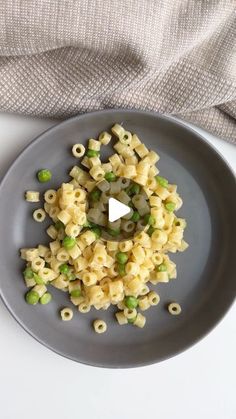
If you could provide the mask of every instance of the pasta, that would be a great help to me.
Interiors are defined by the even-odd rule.
[[[39,270],[44,268],[45,264],[45,260],[43,258],[37,257],[33,259],[31,263],[32,268],[36,274]]]
[[[100,334],[106,332],[107,328],[107,327],[106,323],[102,320],[95,320],[93,324],[95,332]]]
[[[62,320],[64,321],[68,321],[72,319],[73,317],[73,313],[72,309],[68,308],[63,308],[65,309],[62,309],[60,313],[61,315]]]
[[[144,316],[140,313],[138,313],[136,318],[134,322],[134,325],[140,328],[143,328],[145,325],[146,321],[146,317]]]
[[[150,304],[149,299],[147,296],[143,296],[145,297],[139,299],[139,309],[143,311],[148,310],[150,308]]]
[[[168,306],[168,310],[171,315],[178,315],[180,314],[182,310],[181,311],[181,307],[178,303],[172,302],[174,303],[170,303]]]
[[[98,141],[93,139],[89,139],[89,142],[88,147],[90,150],[99,151],[101,146],[101,143]]]
[[[81,144],[76,144],[74,145],[73,145],[72,149],[72,153],[74,156],[75,157],[79,158],[83,156],[85,153],[85,147]]]
[[[124,315],[128,320],[131,319],[136,318],[137,316],[137,310],[135,308],[131,309],[130,309],[126,307],[124,309]]]
[[[45,294],[47,290],[46,286],[42,284],[43,285],[35,285],[32,290],[37,293],[39,297],[41,297]]]
[[[69,300],[76,306],[79,313],[88,313],[91,308],[107,310],[111,304],[117,306],[118,310],[114,316],[120,325],[131,324],[140,328],[145,326],[146,318],[141,312],[159,304],[161,298],[152,287],[159,283],[166,283],[177,277],[176,265],[169,257],[169,253],[182,252],[189,246],[184,239],[184,231],[187,225],[185,219],[176,216],[176,211],[181,207],[183,202],[177,191],[177,187],[159,174],[156,164],[160,155],[146,147],[136,134],[132,133],[119,124],[115,124],[111,129],[112,134],[104,130],[97,139],[89,138],[87,149],[83,144],[73,144],[72,155],[80,160],[83,167],[75,166],[70,170],[71,181],[62,183],[58,189],[45,190],[43,208],[37,209],[33,212],[34,219],[39,222],[45,221],[46,215],[53,221],[46,231],[50,239],[49,245],[39,244],[37,248],[21,248],[21,258],[25,260],[24,276],[26,287],[30,288],[27,294],[27,302],[34,305],[39,301],[44,304],[52,298],[47,296],[47,287],[52,286],[69,294]],[[130,207],[129,213],[114,222],[109,222],[108,207],[110,196]],[[113,133],[116,139],[114,146],[115,151],[106,162],[100,162],[100,149],[111,142]],[[101,318],[93,322],[94,332],[103,333],[107,330],[107,325]],[[73,314],[71,308],[65,307],[59,312],[63,321],[72,320]],[[39,202],[39,191],[27,191],[24,198],[30,202]],[[176,315],[181,313],[180,304],[172,302],[168,306],[169,314]]]
[[[57,200],[57,194],[55,190],[49,190],[45,192],[44,197],[45,201],[49,204],[55,204]]]
[[[45,220],[46,216],[46,214],[44,210],[42,209],[38,209],[33,212],[33,217],[35,221],[39,222],[43,222]]]
[[[102,132],[99,136],[99,140],[101,143],[101,144],[105,145],[109,144],[110,141],[112,137],[109,133],[105,132]]]
[[[127,318],[124,314],[124,312],[120,311],[121,312],[117,312],[115,315],[117,320],[119,324],[119,325],[123,325],[128,323],[128,319]]]
[[[35,191],[27,191],[25,195],[25,197],[26,201],[31,202],[39,202],[40,200],[40,196],[39,192]]]
[[[157,305],[159,303],[160,299],[159,295],[154,291],[151,291],[148,295],[148,300],[151,306]]]
[[[78,309],[81,313],[85,313],[89,312],[91,307],[90,305],[85,303],[81,303],[80,305],[79,303]]]

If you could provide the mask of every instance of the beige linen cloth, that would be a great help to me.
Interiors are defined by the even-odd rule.
[[[200,125],[224,138],[236,143],[236,0],[0,0],[0,110],[42,116],[65,118],[82,112],[105,108],[119,107],[155,110],[162,113],[175,115]]]

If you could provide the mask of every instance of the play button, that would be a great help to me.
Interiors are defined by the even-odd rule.
[[[108,218],[109,222],[113,222],[128,214],[130,211],[130,207],[122,203],[116,199],[114,198],[109,198],[108,205]]]
[[[132,180],[122,177],[117,177],[117,179],[111,182],[103,181],[99,183],[88,193],[87,202],[87,219],[91,226],[85,226],[85,228],[97,228],[98,233],[101,240],[110,241],[115,241],[119,242],[127,240],[131,240],[144,229],[148,230],[147,221],[147,214],[150,214],[151,210],[149,203],[148,197],[143,188]]]

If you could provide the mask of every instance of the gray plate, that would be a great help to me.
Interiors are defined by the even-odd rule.
[[[0,236],[1,274],[0,278],[1,296],[7,307],[18,322],[35,338],[47,347],[64,356],[83,363],[106,367],[129,367],[140,366],[163,360],[184,350],[204,336],[221,318],[234,300],[236,288],[235,274],[236,270],[235,246],[236,224],[235,178],[228,166],[219,154],[200,136],[180,123],[152,113],[122,110],[109,110],[82,115],[66,121],[44,133],[27,147],[14,162],[1,184],[0,193]],[[40,205],[26,203],[23,198],[25,190],[44,190],[45,186],[38,184],[35,178],[36,171],[40,168],[50,168],[53,173],[53,179],[46,187],[57,187],[67,176],[68,170],[75,162],[70,152],[73,143],[84,142],[91,137],[96,137],[99,132],[112,126],[116,122],[123,122],[127,129],[136,132],[148,147],[157,151],[161,158],[159,164],[161,174],[177,185],[185,203],[178,214],[187,219],[188,226],[184,237],[191,246],[186,252],[172,256],[178,267],[178,279],[166,284],[159,284],[156,288],[161,297],[160,304],[146,312],[147,318],[146,328],[141,329],[131,326],[119,326],[114,319],[112,309],[106,312],[93,310],[85,316],[75,310],[72,322],[64,322],[60,320],[58,313],[61,307],[70,305],[65,293],[53,289],[54,300],[49,305],[32,307],[24,302],[25,287],[21,274],[23,265],[18,256],[18,248],[47,243],[47,236],[43,230],[46,225],[35,223],[32,219],[32,210]],[[94,318],[102,318],[108,322],[108,332],[102,335],[95,334],[90,324]],[[182,315],[174,317],[167,313],[166,304],[171,301],[178,301],[182,307]]]

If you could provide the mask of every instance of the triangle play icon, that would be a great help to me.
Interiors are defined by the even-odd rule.
[[[130,212],[130,207],[113,198],[109,198],[108,205],[108,218],[110,222],[113,222],[126,215]]]

